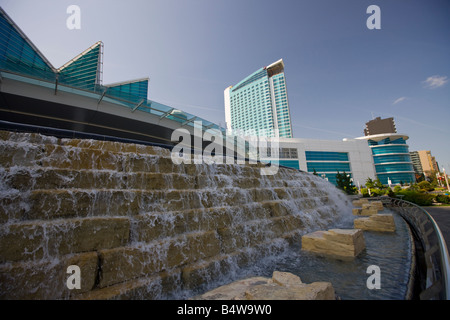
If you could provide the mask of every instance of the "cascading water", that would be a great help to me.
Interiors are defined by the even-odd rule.
[[[352,205],[346,196],[327,181],[313,175],[281,168],[275,176],[261,176],[259,165],[176,165],[171,160],[169,150],[139,145],[89,140],[59,139],[36,134],[1,132],[0,151],[0,298],[77,299],[130,298],[141,299],[185,298],[254,272],[256,267],[266,265],[283,257],[293,243],[299,243],[301,235],[309,232],[347,225],[352,221]],[[81,290],[69,290],[66,285],[68,265],[78,265],[81,269]]]

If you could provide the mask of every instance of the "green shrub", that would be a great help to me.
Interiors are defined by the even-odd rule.
[[[434,188],[430,182],[426,181],[421,181],[423,182],[419,182],[418,185],[419,188],[424,190],[427,191],[433,191],[434,189]]]
[[[428,206],[432,205],[434,197],[436,196],[429,194],[420,192],[412,190],[403,190],[397,193],[399,195],[404,195],[403,200],[405,200],[416,204],[420,206]]]
[[[435,202],[446,204],[450,204],[450,196],[446,195],[437,195],[435,199],[437,201]]]
[[[368,189],[366,188],[361,188],[361,193],[363,197],[369,197]]]

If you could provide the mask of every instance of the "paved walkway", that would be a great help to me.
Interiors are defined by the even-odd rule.
[[[428,212],[429,212],[438,225],[445,239],[448,250],[450,251],[450,206],[431,206],[429,207],[422,207]]]

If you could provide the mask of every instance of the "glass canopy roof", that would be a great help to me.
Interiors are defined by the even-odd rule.
[[[225,133],[225,129],[211,122],[194,115],[160,103],[147,99],[148,89],[148,78],[135,80],[109,85],[102,85],[103,51],[103,43],[99,41],[68,62],[58,69],[54,68],[51,64],[26,36],[0,6],[0,70],[17,75],[16,80],[25,81],[48,87],[52,86],[57,90],[79,89],[71,91],[91,97],[93,93],[100,101],[104,100],[130,108],[132,113],[137,110],[149,113],[178,122],[183,126],[194,126],[194,122],[201,121],[204,130],[215,129]]]

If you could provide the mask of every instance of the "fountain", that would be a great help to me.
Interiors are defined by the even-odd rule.
[[[325,180],[310,174],[283,168],[274,176],[264,176],[260,174],[261,165],[213,164],[173,164],[169,150],[150,146],[93,140],[63,139],[32,133],[20,133],[0,131],[0,299],[150,299],[183,298],[211,289],[234,279],[241,269],[281,255],[291,245],[300,241],[302,234],[327,229],[352,220],[352,204],[346,196]],[[80,289],[68,288],[68,266],[78,266],[80,271]]]

